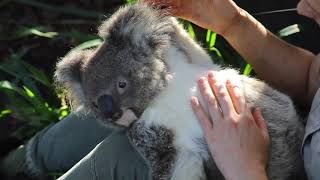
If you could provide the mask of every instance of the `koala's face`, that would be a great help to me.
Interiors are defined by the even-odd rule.
[[[89,108],[99,116],[103,121],[110,122],[117,124],[117,120],[121,118],[124,112],[129,109],[138,117],[139,117],[147,106],[166,85],[167,70],[163,62],[159,57],[152,55],[148,55],[141,53],[139,49],[131,48],[124,48],[117,43],[116,45],[110,41],[105,43],[95,51],[92,51],[93,54],[86,59],[82,67],[81,75],[81,84],[84,94],[86,107]]]
[[[173,24],[169,17],[162,16],[156,11],[142,4],[124,7],[119,10],[109,19],[102,24],[99,29],[99,34],[104,40],[103,44],[96,49],[83,51],[76,50],[72,51],[61,60],[57,65],[55,76],[57,82],[67,89],[71,95],[71,100],[78,102],[98,115],[103,121],[118,124],[124,112],[129,109],[133,111],[138,118],[149,104],[156,96],[167,84],[168,71],[164,62],[166,50],[169,48],[175,29]]]

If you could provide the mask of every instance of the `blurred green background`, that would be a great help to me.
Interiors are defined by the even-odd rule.
[[[52,77],[57,60],[73,48],[87,49],[95,47],[101,43],[101,39],[96,34],[98,25],[107,18],[120,6],[128,2],[124,0],[80,0],[76,1],[68,0],[0,0],[0,157],[24,142],[37,132],[51,123],[59,121],[69,113],[68,105],[61,92],[56,92],[52,83]],[[256,16],[262,23],[279,36],[289,42],[310,50],[315,53],[319,52],[319,44],[320,34],[319,27],[309,19],[298,15],[294,12],[287,12]],[[223,38],[211,31],[200,28],[187,21],[181,21],[192,37],[200,43],[210,54],[215,59],[215,63],[240,69],[241,72],[247,75],[255,75],[251,68],[230,46]],[[280,9],[294,8],[298,1],[294,0],[237,0],[237,4],[251,13],[255,13]]]

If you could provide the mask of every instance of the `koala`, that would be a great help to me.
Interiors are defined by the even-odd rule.
[[[260,107],[267,124],[271,140],[270,158],[268,164],[267,171],[269,179],[301,179],[305,178],[302,160],[299,154],[304,132],[303,124],[290,98],[257,79],[241,75],[235,69],[225,68],[213,63],[210,57],[201,46],[191,39],[187,33],[175,18],[160,13],[158,9],[150,7],[141,3],[122,7],[99,27],[99,35],[103,38],[103,42],[98,48],[87,50],[73,50],[60,60],[57,64],[55,78],[57,84],[68,92],[68,96],[75,108],[81,107],[94,114],[103,124],[117,128],[127,128],[128,137],[150,164],[152,171],[152,180],[189,180],[224,179],[210,155],[201,127],[192,110],[189,101],[191,96],[201,97],[195,80],[204,75],[210,70],[217,71],[217,80],[223,84],[227,79],[232,79],[244,94],[246,101],[250,107]]]

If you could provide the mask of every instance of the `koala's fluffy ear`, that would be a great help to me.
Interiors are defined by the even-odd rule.
[[[147,55],[155,51],[161,50],[170,44],[171,37],[175,30],[173,23],[169,16],[167,16],[160,14],[160,10],[153,9],[145,4],[139,3],[135,5],[125,6],[121,8],[113,15],[99,27],[99,35],[109,44],[115,44],[124,43],[123,46],[127,45],[131,47],[129,48],[135,47],[140,49],[140,52],[146,52]]]
[[[83,89],[81,83],[81,66],[85,59],[85,51],[75,50],[74,50],[70,52],[58,62],[56,66],[56,70],[54,75],[55,79],[55,83],[58,89],[66,90],[68,100],[70,101],[71,108],[75,108],[81,105],[83,105],[84,101],[84,96]]]

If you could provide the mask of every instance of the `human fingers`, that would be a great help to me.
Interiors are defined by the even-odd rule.
[[[227,80],[226,85],[232,101],[233,103],[233,105],[238,114],[242,113],[244,110],[246,106],[245,98],[241,91],[239,87],[234,85],[235,84],[230,81],[231,80]]]
[[[307,1],[312,9],[318,14],[320,14],[320,1],[318,0],[307,0]]]
[[[313,10],[312,9],[307,1],[308,0],[303,0],[299,2],[297,7],[298,11],[298,13],[304,16],[306,16],[310,18],[313,18],[314,14]]]
[[[299,15],[300,14],[306,16],[310,18],[313,18],[319,25],[320,23],[320,0],[301,0],[298,5],[297,7]]]
[[[156,7],[160,9],[161,9],[161,13],[166,14],[174,15],[175,16],[179,16],[180,8],[179,10],[180,0],[143,0],[143,2],[151,6]]]
[[[309,4],[309,5],[313,12],[313,17],[312,17],[320,26],[320,0],[307,0]]]
[[[232,101],[225,85],[226,84],[217,84],[215,77],[214,72],[210,71],[208,74],[208,78],[210,86],[213,90],[215,96],[219,105],[220,105],[221,110],[224,117],[230,117],[234,111],[235,110],[233,106]]]
[[[217,101],[209,84],[207,79],[203,77],[201,77],[198,82],[199,89],[204,101],[207,103],[208,110],[212,121],[220,120],[222,117],[222,115]]]
[[[266,123],[262,115],[261,109],[259,108],[255,108],[255,109],[252,114],[255,121],[258,127],[261,129],[264,136],[269,138],[269,135]]]
[[[196,116],[199,121],[202,128],[206,136],[207,136],[212,129],[213,127],[213,125],[210,119],[203,109],[201,105],[196,97],[192,97],[191,100],[191,105],[194,112]]]

